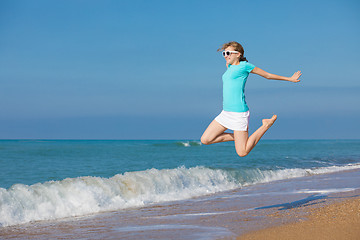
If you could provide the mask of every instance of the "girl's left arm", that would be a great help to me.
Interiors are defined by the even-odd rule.
[[[267,79],[278,80],[288,81],[296,83],[296,82],[300,82],[299,78],[302,74],[301,71],[298,71],[294,73],[291,77],[286,77],[269,73],[257,67],[256,67],[250,72],[259,75]]]

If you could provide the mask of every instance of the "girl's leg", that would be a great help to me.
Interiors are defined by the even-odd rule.
[[[271,119],[262,119],[263,125],[259,128],[249,137],[248,136],[248,131],[234,131],[234,138],[236,151],[239,156],[242,157],[246,156],[256,145],[265,133],[273,124],[276,121],[277,117],[275,114]]]
[[[234,141],[234,135],[231,133],[225,133],[225,132],[227,129],[216,121],[214,120],[213,120],[203,134],[201,138],[201,142],[206,145],[216,143],[230,141]]]

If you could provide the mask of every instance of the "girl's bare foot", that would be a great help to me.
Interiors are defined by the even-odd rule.
[[[277,118],[277,115],[273,115],[271,119],[263,119],[262,122],[264,127],[269,128],[273,125]]]

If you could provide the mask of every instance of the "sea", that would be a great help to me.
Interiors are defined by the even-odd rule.
[[[227,212],[252,210],[266,206],[274,206],[285,201],[278,197],[287,193],[287,203],[305,199],[306,203],[313,200],[328,197],[327,193],[352,191],[360,189],[360,140],[261,140],[248,156],[241,158],[236,154],[233,142],[222,143],[210,145],[202,145],[199,140],[0,140],[0,231],[6,232],[6,236],[21,229],[28,232],[35,228],[37,233],[46,226],[55,226],[87,224],[90,229],[101,229],[95,234],[88,236],[89,232],[70,232],[57,228],[57,237],[43,233],[17,236],[40,239],[58,238],[67,239],[117,239],[120,233],[126,239],[152,239],[169,239],[169,231],[183,231],[178,236],[170,239],[216,239],[222,236],[233,236],[235,227],[227,227],[209,223],[214,220],[214,216],[224,216]],[[220,214],[216,209],[220,198],[227,202]],[[97,235],[101,232],[108,234],[112,231],[111,235]],[[236,201],[243,206],[232,206]],[[160,217],[164,221],[154,224]],[[253,197],[244,201],[245,195]],[[208,223],[204,220],[205,216],[209,219]],[[106,224],[100,222],[107,218]],[[204,207],[207,203],[213,207]],[[327,181],[322,186],[318,183]],[[255,217],[252,222],[259,220]],[[159,235],[162,231],[166,235]]]

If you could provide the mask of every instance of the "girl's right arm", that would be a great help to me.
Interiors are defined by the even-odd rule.
[[[269,73],[257,67],[256,67],[250,72],[259,75],[267,79],[275,80],[279,80],[288,81],[296,83],[300,81],[299,78],[302,74],[301,71],[298,71],[294,73],[291,77],[286,77],[274,74]]]

